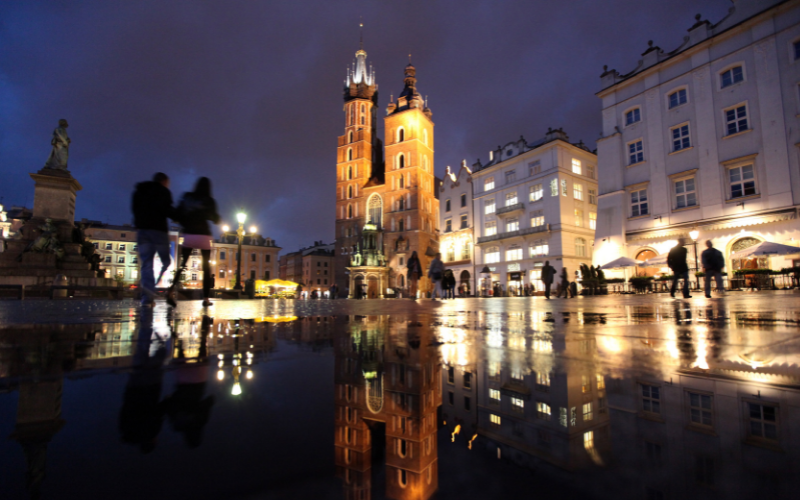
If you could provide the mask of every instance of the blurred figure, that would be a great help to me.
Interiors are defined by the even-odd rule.
[[[181,247],[181,253],[180,264],[176,270],[175,275],[168,299],[171,306],[175,307],[174,290],[181,274],[185,270],[187,260],[194,250],[199,250],[202,258],[204,308],[212,305],[209,297],[212,281],[210,262],[212,235],[209,221],[217,224],[220,218],[217,212],[216,203],[212,196],[210,180],[206,177],[201,177],[197,182],[193,191],[184,193],[177,208],[177,212],[184,235],[184,241]]]
[[[431,281],[433,286],[431,293],[431,299],[433,300],[435,295],[442,300],[443,296],[442,280],[443,282],[445,268],[443,263],[441,260],[441,254],[437,252],[429,267],[428,273],[428,277]]]
[[[450,268],[444,271],[443,285],[445,293],[445,298],[454,299],[455,297],[455,288],[456,282],[454,274]]]
[[[408,260],[407,265],[407,275],[410,299],[418,299],[418,281],[422,274],[422,268],[416,251],[413,251],[411,256]]]
[[[723,255],[718,249],[714,248],[711,240],[707,240],[706,245],[707,249],[702,252],[701,257],[701,261],[705,275],[705,297],[711,298],[711,284],[712,278],[715,279],[718,293],[724,294],[724,286],[722,276],[722,271],[725,266],[725,260]]]
[[[551,288],[552,284],[556,275],[556,271],[554,267],[549,265],[549,261],[546,260],[541,272],[541,279],[545,287],[545,295],[546,299],[550,300]]]
[[[687,250],[685,246],[686,241],[685,238],[679,238],[677,244],[669,252],[667,260],[668,266],[673,271],[673,276],[670,290],[670,294],[674,299],[677,285],[679,279],[683,279],[683,285],[682,290],[684,298],[692,298],[689,294],[689,277],[688,273],[689,269],[687,262]]]
[[[564,298],[574,298],[574,294],[571,291],[568,271],[566,267],[563,267],[561,273],[561,280],[559,285],[559,289],[558,293],[557,298],[561,298],[562,291],[564,295]]]

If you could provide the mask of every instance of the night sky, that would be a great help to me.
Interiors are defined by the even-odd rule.
[[[117,224],[130,223],[129,199],[134,184],[162,170],[172,177],[173,197],[191,188],[197,176],[210,176],[223,220],[231,224],[240,206],[263,235],[273,238],[287,251],[334,237],[336,137],[343,131],[342,88],[346,70],[358,48],[359,18],[363,16],[365,49],[376,71],[382,116],[390,95],[400,93],[409,52],[417,69],[418,90],[428,97],[435,124],[435,170],[440,177],[448,165],[487,160],[489,150],[523,136],[530,142],[543,136],[548,127],[564,127],[573,142],[582,139],[593,148],[601,128],[599,79],[604,63],[624,73],[634,68],[649,39],[668,52],[679,45],[698,12],[715,23],[725,16],[731,0],[507,1],[284,1],[67,0],[59,1],[3,0],[0,4],[0,196],[4,205],[33,205],[33,182],[27,174],[42,167],[50,151],[49,139],[59,117],[70,120],[70,170],[85,188],[78,196],[76,216]]]

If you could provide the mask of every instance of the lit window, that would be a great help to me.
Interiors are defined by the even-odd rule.
[[[514,205],[518,203],[518,199],[516,191],[511,193],[507,193],[506,196],[505,205],[506,207]]]
[[[535,160],[534,162],[529,163],[529,175],[533,175],[541,173],[541,165],[539,160]]]
[[[113,248],[113,244],[111,243],[106,243],[105,249],[108,250],[112,250]]]
[[[547,387],[551,386],[550,385],[550,373],[546,372],[537,372],[536,375],[536,381],[537,385]]]
[[[551,409],[549,405],[545,403],[541,402],[537,402],[537,418],[544,420],[550,420],[551,416]]]
[[[522,249],[521,247],[512,247],[506,251],[506,260],[509,261],[521,260],[523,258]]]
[[[499,402],[501,399],[501,394],[499,390],[493,389],[489,389],[489,396],[493,403],[494,402]]]
[[[583,404],[583,421],[591,421],[593,418],[593,414],[592,403],[590,402],[588,403]]]
[[[118,269],[117,268],[116,275],[120,277],[124,277],[124,269]]]
[[[748,123],[746,105],[742,105],[726,110],[725,113],[727,136],[748,130]]]
[[[595,205],[597,204],[597,193],[596,189],[589,189],[588,192],[588,200],[590,204]]]
[[[539,211],[533,212],[531,216],[531,227],[536,227],[543,226],[545,222],[545,219],[543,215],[541,210]]]
[[[493,189],[494,189],[495,185],[494,184],[494,178],[492,177],[488,177],[484,182],[484,191],[489,191]]]
[[[605,383],[603,375],[599,374],[596,375],[597,383],[597,387],[598,391],[605,390]]]
[[[631,212],[633,217],[649,214],[648,206],[647,193],[646,188],[641,190],[633,191],[631,193]]]
[[[696,206],[697,202],[696,200],[695,181],[694,177],[688,179],[680,180],[675,182],[676,208],[682,208]]]
[[[401,487],[405,488],[406,487],[408,483],[407,476],[407,471],[403,469],[398,469],[398,481]]]
[[[118,249],[122,251],[126,250],[126,244],[119,244],[119,245]]]
[[[641,114],[639,108],[636,108],[625,113],[625,126],[641,121]]]
[[[687,103],[687,93],[686,89],[681,89],[672,93],[668,96],[669,102],[669,107],[670,109]]]
[[[500,426],[501,424],[501,420],[500,416],[493,414],[491,414],[490,417],[490,421],[493,425]]]
[[[574,209],[575,225],[577,227],[583,227],[584,219],[583,209]]]
[[[512,405],[512,409],[518,412],[524,412],[524,402],[522,399],[516,398],[511,398]]]
[[[558,180],[559,179],[555,178],[550,180],[550,188],[551,196],[556,197],[554,196],[558,196]]]
[[[690,420],[692,424],[707,427],[713,427],[713,413],[712,406],[713,396],[689,392],[688,394],[690,410]]]
[[[500,256],[499,247],[491,247],[486,251],[485,260],[485,264],[498,263],[500,260]]]
[[[628,144],[629,164],[630,165],[636,164],[644,161],[643,156],[643,140],[639,140]]]
[[[589,228],[594,230],[596,229],[597,221],[597,213],[595,212],[589,212]]]
[[[132,269],[134,270],[131,270],[131,279],[135,280],[138,279],[139,273],[140,272],[136,269]]]
[[[750,437],[774,441],[778,439],[777,430],[777,408],[773,406],[769,406],[753,403],[747,403],[749,426],[748,433]]]
[[[543,196],[543,191],[542,184],[537,184],[530,187],[530,201],[533,202],[540,200]]]
[[[688,124],[673,128],[671,131],[673,151],[678,151],[692,147],[689,134],[689,128]]]
[[[584,446],[586,450],[593,450],[594,446],[593,431],[588,431],[584,433]]]
[[[514,218],[512,219],[508,219],[506,222],[506,232],[516,231],[519,230],[519,223],[518,219]]]
[[[490,221],[485,223],[485,236],[492,236],[497,234],[497,232],[496,221]]]
[[[583,238],[575,238],[575,252],[576,256],[581,257],[586,257],[586,240]]]
[[[642,408],[644,412],[655,414],[660,414],[660,387],[642,384]]]
[[[347,160],[350,161],[353,159],[353,151],[352,149],[348,149],[347,156]]]
[[[529,247],[530,255],[532,257],[536,257],[547,256],[549,252],[549,245],[540,241],[537,241]]]
[[[753,165],[745,165],[745,166],[730,168],[728,172],[731,198],[737,198],[747,196],[756,195],[756,189]]]
[[[516,181],[516,174],[515,170],[510,170],[505,172],[505,179],[507,185]]]
[[[578,175],[582,175],[582,168],[580,160],[574,159],[573,157],[572,162],[572,171],[573,173]]]
[[[566,179],[562,179],[561,182],[561,192],[562,196],[568,196],[567,191],[567,181]]]
[[[736,66],[726,71],[721,74],[721,87],[724,88],[743,81],[744,78],[742,66]]]
[[[567,408],[563,407],[562,406],[559,410],[559,424],[564,427],[568,427],[568,423]]]
[[[573,183],[573,189],[574,199],[579,200],[583,200],[583,185],[578,183]]]
[[[468,228],[468,215],[463,213],[460,217],[460,229],[464,229]]]
[[[496,200],[492,199],[490,200],[486,200],[485,203],[485,214],[491,214],[495,213],[495,201]]]

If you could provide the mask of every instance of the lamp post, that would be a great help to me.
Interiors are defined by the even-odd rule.
[[[699,265],[697,251],[697,239],[699,236],[699,231],[695,228],[690,231],[689,234],[693,241],[694,252],[695,262],[695,273],[699,272]],[[699,287],[699,278],[698,280],[698,289]]]
[[[237,231],[238,240],[237,261],[237,272],[235,285],[233,290],[242,290],[241,277],[241,271],[242,249],[243,238],[245,234],[244,225],[246,218],[246,214],[240,211],[237,215],[237,220],[239,224]]]

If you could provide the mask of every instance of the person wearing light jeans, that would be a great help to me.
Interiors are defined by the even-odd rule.
[[[717,290],[720,294],[724,294],[724,288],[722,275],[722,271],[725,266],[724,258],[721,252],[713,247],[712,240],[706,240],[707,249],[702,252],[701,256],[701,260],[705,275],[705,294],[706,298],[711,298],[711,283],[714,278],[716,282]]]

